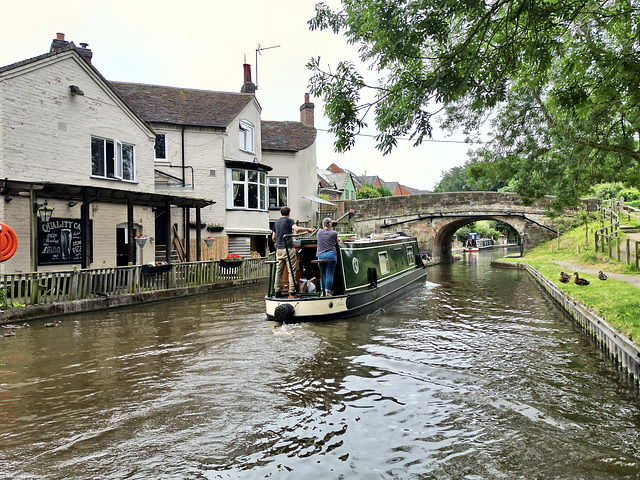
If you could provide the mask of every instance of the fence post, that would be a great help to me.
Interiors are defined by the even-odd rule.
[[[635,266],[636,270],[638,270],[640,266],[639,255],[639,242],[635,240],[634,239],[635,249]]]
[[[620,261],[621,256],[620,253],[620,246],[621,242],[620,241],[620,237],[617,237],[616,235],[616,260]]]
[[[70,299],[75,300],[79,299],[78,298],[78,288],[79,276],[78,272],[77,267],[78,266],[74,265],[72,267],[71,279],[70,292]]]
[[[608,255],[611,259],[612,257],[612,253],[611,236],[609,235],[607,236],[608,250]]]
[[[626,245],[627,255],[626,262],[627,264],[631,263],[630,260],[630,254],[631,256],[630,247],[630,240],[628,237],[626,240]]]

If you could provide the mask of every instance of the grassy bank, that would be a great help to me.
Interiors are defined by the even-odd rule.
[[[600,222],[594,222],[589,226],[588,245],[585,245],[585,226],[579,227],[569,230],[559,238],[541,244],[525,254],[524,258],[507,259],[513,261],[525,261],[535,268],[570,296],[606,320],[612,327],[632,340],[636,345],[640,345],[640,288],[621,280],[617,280],[610,277],[605,281],[599,280],[597,274],[586,273],[585,270],[602,271],[608,274],[615,273],[637,276],[638,272],[631,266],[608,257],[600,253],[595,253],[593,244],[595,230],[600,227]],[[567,285],[558,281],[561,270],[571,274],[575,271],[592,283],[587,286],[574,285],[573,278]],[[572,264],[573,268],[559,265],[554,262],[566,262]]]

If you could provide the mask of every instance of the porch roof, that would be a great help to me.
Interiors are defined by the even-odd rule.
[[[42,198],[60,199],[87,202],[95,201],[111,203],[127,203],[130,199],[135,205],[154,206],[164,206],[167,202],[172,205],[180,207],[200,208],[215,204],[213,200],[197,197],[172,195],[161,193],[152,193],[101,187],[66,184],[50,182],[31,182],[2,179],[0,183],[0,195],[24,196],[32,190],[36,191],[37,195]]]

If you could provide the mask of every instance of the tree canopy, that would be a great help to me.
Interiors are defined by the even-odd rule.
[[[311,29],[328,29],[344,35],[349,43],[358,45],[360,59],[374,71],[377,81],[367,83],[355,64],[345,60],[333,68],[324,68],[319,58],[311,59],[311,91],[322,98],[338,152],[351,148],[359,131],[371,121],[379,132],[376,145],[386,154],[395,148],[398,136],[410,135],[416,145],[431,137],[436,118],[441,118],[444,129],[461,129],[475,139],[481,125],[491,125],[491,139],[471,155],[468,171],[473,178],[513,184],[526,202],[545,194],[556,194],[558,205],[572,204],[594,183],[605,181],[636,182],[640,177],[640,41],[640,4],[635,0],[343,0],[336,11],[321,3],[316,6],[316,15],[309,23]]]

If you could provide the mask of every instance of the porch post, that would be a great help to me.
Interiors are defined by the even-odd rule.
[[[171,208],[171,205],[169,201],[165,201],[165,213],[166,217],[165,226],[165,236],[166,242],[165,255],[165,259],[168,264],[171,260],[172,236]]]
[[[127,222],[128,244],[128,262],[132,264],[136,264],[136,248],[134,226],[134,214],[133,201],[131,198],[127,198]]]
[[[201,221],[201,211],[200,207],[196,207],[196,226],[197,224],[196,231],[196,261],[202,261],[201,246],[201,227],[200,229]]]
[[[185,262],[191,262],[190,245],[190,207],[183,207],[184,216],[184,220],[185,228],[184,226],[185,249],[185,257],[186,255]]]

